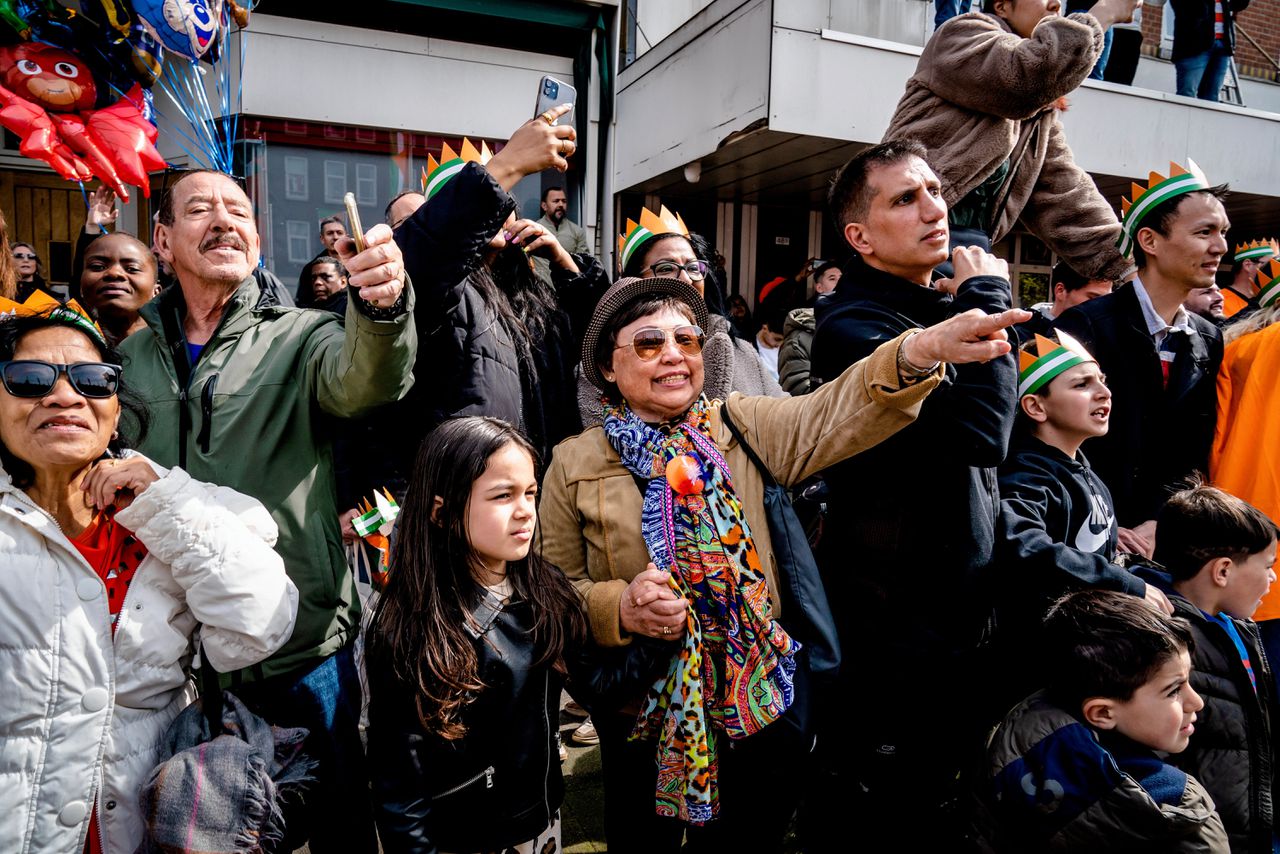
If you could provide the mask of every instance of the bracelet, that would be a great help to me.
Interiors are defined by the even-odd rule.
[[[907,339],[904,339],[897,352],[896,360],[898,372],[902,378],[915,381],[932,375],[940,365],[940,361],[936,361],[930,366],[926,368],[917,367],[908,360],[905,354],[905,344]]]

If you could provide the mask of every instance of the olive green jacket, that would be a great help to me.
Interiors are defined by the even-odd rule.
[[[352,417],[403,397],[413,383],[412,370],[417,346],[411,287],[405,286],[405,311],[392,320],[372,320],[350,299],[345,320],[328,312],[280,307],[250,278],[241,284],[193,368],[189,366],[182,321],[185,305],[180,287],[173,287],[141,310],[147,327],[123,341],[125,383],[145,401],[151,421],[137,449],[162,466],[180,466],[196,479],[230,487],[262,501],[279,527],[278,551],[301,596],[293,638],[248,678],[299,672],[345,646],[359,626],[360,604],[345,556],[339,525],[329,416]]]

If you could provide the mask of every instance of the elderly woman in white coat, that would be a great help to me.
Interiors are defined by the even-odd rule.
[[[19,316],[0,319],[0,745],[0,847],[7,851],[131,854],[143,838],[138,792],[158,757],[166,728],[192,698],[188,677],[198,631],[208,662],[221,672],[242,668],[267,657],[289,638],[296,613],[297,594],[272,546],[278,531],[260,503],[233,491],[193,480],[179,468],[165,470],[121,448],[122,389],[119,362],[93,323],[71,305],[38,312],[16,306]],[[124,408],[145,417],[126,397]]]

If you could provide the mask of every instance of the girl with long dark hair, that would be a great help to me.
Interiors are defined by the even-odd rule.
[[[567,671],[566,661],[581,650],[588,636],[580,597],[565,577],[532,549],[537,517],[535,452],[530,442],[508,423],[486,416],[448,420],[429,435],[419,452],[400,519],[391,575],[368,634],[366,663],[370,687],[369,753],[380,836],[385,851],[492,851],[541,852],[552,838],[559,850],[559,809],[564,788],[554,742],[560,694]]]

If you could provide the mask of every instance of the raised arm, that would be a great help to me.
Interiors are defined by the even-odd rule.
[[[1060,124],[1056,120],[1051,123],[1044,164],[1031,195],[1020,216],[1024,225],[1048,244],[1055,254],[1066,260],[1073,268],[1090,279],[1119,280],[1136,268],[1117,248],[1120,226],[1112,207],[1098,190],[1093,178],[1076,164]],[[1011,228],[1013,223],[1002,224],[1001,229]]]
[[[961,16],[948,21],[924,47],[915,78],[934,94],[966,110],[1017,120],[1031,117],[1080,86],[1094,67],[1103,45],[1104,30],[1096,18],[1086,13],[1067,16],[1051,16],[1042,20],[1028,39],[1006,30],[991,16]]]
[[[1005,328],[1026,318],[1028,313],[1014,309],[993,316],[977,310],[963,313],[925,330],[910,330],[879,346],[869,357],[850,366],[841,375],[807,396],[785,398],[730,396],[729,413],[778,482],[789,485],[875,445],[922,417],[928,400],[943,390],[945,376],[953,370],[945,362],[978,363],[1006,360],[1010,349]],[[899,352],[909,365],[938,365],[930,376],[912,383],[901,375]]]
[[[345,238],[338,243],[339,254],[349,271],[350,292],[344,324],[330,322],[314,325],[303,353],[303,365],[312,394],[322,409],[339,417],[355,417],[376,406],[401,399],[413,383],[412,369],[418,345],[413,318],[415,295],[404,271],[401,253],[388,226],[379,223],[365,235],[366,249],[356,255],[352,238]]]
[[[465,280],[482,260],[487,245],[517,206],[509,192],[523,177],[551,168],[567,170],[566,158],[575,151],[575,132],[571,126],[555,126],[538,117],[519,126],[505,145],[484,167],[472,161],[433,191],[430,199],[396,229],[396,241],[403,249],[406,269],[419,290],[419,326],[424,328],[459,302]],[[558,107],[551,111],[556,117],[566,110]]]

